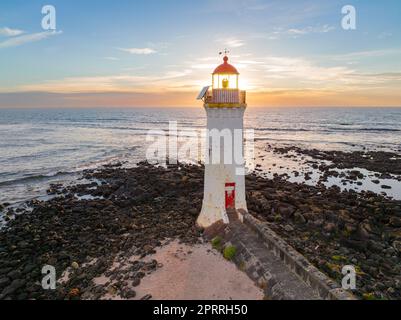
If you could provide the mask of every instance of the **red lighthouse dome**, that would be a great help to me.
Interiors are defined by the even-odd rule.
[[[208,108],[246,108],[246,91],[239,91],[239,72],[234,66],[228,63],[229,58],[225,55],[223,59],[225,62],[217,67],[212,74],[212,87],[208,86],[203,88],[198,97],[198,99],[204,100],[205,104]]]
[[[236,68],[232,65],[228,63],[228,57],[226,56],[223,58],[224,62],[224,63],[220,65],[214,70],[213,74],[234,74],[238,75],[239,73]]]

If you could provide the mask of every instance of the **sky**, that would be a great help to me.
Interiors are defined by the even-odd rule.
[[[205,86],[211,84],[211,72],[223,61],[218,52],[228,48],[230,61],[239,70],[241,89],[247,90],[248,105],[256,106],[401,106],[401,2],[397,0],[217,0],[190,1],[186,0],[153,0],[141,1],[123,0],[71,1],[1,0],[0,5],[0,108],[29,107],[95,107],[198,106],[197,93]],[[42,26],[42,9],[43,5],[52,5],[56,10],[56,30],[44,30]],[[356,30],[344,30],[342,7],[351,4],[356,9]]]

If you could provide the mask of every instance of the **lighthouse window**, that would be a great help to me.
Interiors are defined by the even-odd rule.
[[[214,75],[213,76],[213,88],[216,89],[238,89],[238,75],[226,74],[216,74]]]

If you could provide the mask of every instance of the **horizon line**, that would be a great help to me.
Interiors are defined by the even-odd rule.
[[[203,106],[162,106],[152,105],[150,106],[83,106],[64,106],[60,107],[54,106],[46,106],[40,107],[34,106],[30,107],[26,106],[14,106],[10,107],[4,106],[0,106],[0,110],[21,109],[84,109],[145,109],[160,109],[167,108],[174,109],[197,108],[203,108]],[[276,105],[257,106],[259,105],[251,106],[248,105],[247,109],[258,108],[320,108],[333,108],[331,109],[340,108],[357,108],[376,109],[387,108],[391,109],[396,108],[401,108],[401,104],[400,106],[376,106],[370,105],[363,106],[353,105],[347,106],[343,105],[333,106],[326,106],[304,105],[292,105],[280,106]]]

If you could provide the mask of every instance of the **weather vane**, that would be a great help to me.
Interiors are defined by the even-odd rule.
[[[226,55],[230,53],[230,51],[226,48],[224,51],[220,52],[219,53],[220,56],[224,53],[225,56],[228,56]]]

